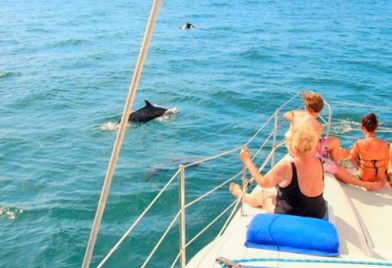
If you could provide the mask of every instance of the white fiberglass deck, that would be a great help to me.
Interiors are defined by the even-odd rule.
[[[277,267],[335,267],[333,262],[342,261],[372,261],[376,262],[387,261],[392,261],[392,211],[392,190],[388,188],[374,192],[368,192],[356,187],[341,184],[332,176],[326,173],[324,197],[328,202],[330,210],[329,215],[330,220],[337,227],[340,245],[340,256],[335,258],[329,258],[266,250],[248,248],[244,246],[247,226],[254,215],[265,211],[247,206],[244,211],[247,216],[243,216],[238,212],[222,236],[214,240],[189,261],[187,267],[221,267],[214,261],[219,257],[224,257],[230,260],[265,258],[280,258],[280,262],[272,261],[259,263],[257,265]],[[332,263],[306,263],[284,262],[288,259],[332,260]],[[360,266],[354,262],[346,265],[350,267]],[[336,264],[337,267],[342,267],[342,264]],[[367,267],[365,264],[360,267]]]

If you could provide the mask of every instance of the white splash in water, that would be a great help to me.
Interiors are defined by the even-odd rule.
[[[352,132],[352,126],[350,121],[341,121],[339,125],[335,126],[335,130],[336,132],[341,134],[350,132],[351,130]]]
[[[173,115],[179,112],[178,108],[176,107],[171,108],[167,109],[165,113],[157,119],[160,121],[166,120],[168,119]]]
[[[354,130],[356,130],[358,123],[353,121],[345,120],[341,120],[343,121],[336,122],[332,124],[332,128],[334,132],[338,134],[342,134],[350,132]]]
[[[119,129],[119,125],[117,122],[113,122],[109,121],[109,122],[104,123],[98,127],[102,131],[117,131],[118,127]],[[166,112],[161,116],[156,119],[160,121],[161,121],[169,119],[171,116],[179,112],[178,108],[177,107],[173,107],[166,110]]]
[[[101,131],[115,131],[119,128],[119,124],[118,124],[114,122],[108,121],[110,122],[107,122],[101,125],[100,128]]]

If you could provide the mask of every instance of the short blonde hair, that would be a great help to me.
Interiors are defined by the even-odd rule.
[[[291,132],[286,134],[286,144],[289,152],[295,156],[302,156],[309,152],[314,151],[315,153],[315,148],[318,142],[318,137],[316,131],[312,128],[303,123],[294,125],[296,126],[289,131]]]
[[[310,91],[308,92],[304,92],[303,94],[303,98],[306,110],[310,110],[316,113],[320,113],[323,108],[324,101],[320,94],[318,94]]]

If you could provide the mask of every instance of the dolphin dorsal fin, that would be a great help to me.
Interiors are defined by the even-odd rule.
[[[145,107],[154,107],[149,101],[145,100]]]

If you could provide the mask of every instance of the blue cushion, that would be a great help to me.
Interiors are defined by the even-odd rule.
[[[324,256],[335,256],[339,255],[339,240],[335,226],[327,221],[319,219],[280,214],[259,214],[254,217],[248,227],[247,235],[245,244],[247,247],[273,250],[315,255]]]

